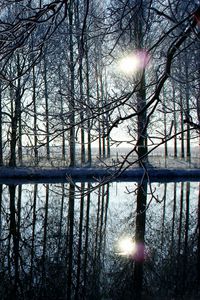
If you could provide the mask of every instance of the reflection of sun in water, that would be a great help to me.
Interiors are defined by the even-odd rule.
[[[129,56],[122,58],[119,63],[119,69],[123,72],[127,74],[132,74],[134,73],[139,69],[140,65],[139,59],[135,56]]]
[[[121,238],[118,242],[118,247],[120,256],[121,255],[133,255],[135,253],[136,247],[135,242],[133,242],[133,240],[129,237],[123,237],[125,238]]]

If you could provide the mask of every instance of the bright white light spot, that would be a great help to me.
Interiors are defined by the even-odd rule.
[[[119,67],[121,71],[127,74],[133,74],[139,69],[140,63],[137,57],[135,56],[128,56],[123,58],[122,58],[119,63]]]
[[[128,75],[133,75],[139,71],[144,69],[147,65],[149,63],[150,57],[147,51],[143,50],[139,50],[135,51],[131,54],[122,58],[119,62],[119,70],[124,73]]]
[[[121,239],[120,239],[118,243],[119,253],[119,255],[123,255],[127,256],[132,255],[135,253],[136,248],[135,244],[130,237],[125,237]]]

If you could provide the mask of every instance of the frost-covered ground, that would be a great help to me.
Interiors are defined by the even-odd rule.
[[[185,159],[183,159],[179,158],[175,159],[172,157],[165,158],[160,156],[159,157],[153,156],[149,158],[150,163],[154,166],[153,167],[159,168],[159,167],[163,168],[176,169],[188,169],[195,168],[193,169],[200,168],[200,156],[198,157],[194,157],[189,161],[188,161]]]

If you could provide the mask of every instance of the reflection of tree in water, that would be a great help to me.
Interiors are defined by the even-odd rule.
[[[136,249],[133,255],[129,255],[126,257],[119,258],[119,260],[116,264],[117,268],[116,272],[113,272],[113,281],[115,282],[115,286],[110,290],[111,299],[125,299],[127,300],[136,299],[140,300],[142,296],[143,284],[143,267],[145,259],[145,225],[146,213],[147,191],[147,183],[146,181],[141,184],[138,184],[137,191],[136,201],[136,205],[135,228],[136,229],[132,228],[132,232],[134,232],[134,240]]]
[[[145,212],[144,208],[146,204],[146,185],[138,186],[136,199],[137,205],[137,213],[135,217],[135,222],[132,222],[132,233],[135,227],[135,233],[134,237],[137,242],[144,242],[147,246],[146,259],[140,261],[134,260],[134,256],[119,257],[115,255],[111,274],[110,295],[111,299],[172,299],[189,299],[194,300],[200,294],[199,285],[199,255],[200,251],[199,244],[199,208],[190,202],[191,188],[190,183],[182,183],[163,184],[163,196],[161,202],[151,204]],[[146,248],[140,248],[142,252]]]
[[[1,243],[0,248],[1,252],[0,269],[0,299],[92,299],[100,297],[101,289],[100,278],[101,261],[103,257],[100,252],[104,247],[104,235],[106,228],[107,213],[109,193],[109,185],[100,187],[96,196],[92,196],[88,192],[85,196],[85,188],[89,189],[90,184],[82,183],[80,187],[81,194],[76,194],[76,189],[74,185],[70,184],[54,186],[49,184],[43,185],[24,186],[23,191],[21,186],[10,186],[3,189],[1,184],[1,208],[0,212],[1,228]]]
[[[9,252],[13,254],[12,255],[9,259],[9,272],[11,276],[13,284],[12,285],[10,289],[9,294],[10,299],[14,299],[18,296],[21,286],[19,271],[20,266],[19,263],[20,255],[19,251],[20,233],[20,225],[21,203],[21,186],[19,186],[18,193],[19,191],[17,204],[16,206],[15,200],[16,186],[14,185],[10,185],[9,187],[10,199],[10,224],[9,245]],[[13,273],[12,271],[13,268]]]
[[[152,291],[156,291],[156,287],[159,287],[159,294],[163,297],[177,297],[177,299],[190,299],[189,296],[197,296],[199,290],[198,286],[197,267],[197,258],[199,250],[196,242],[199,237],[199,233],[195,229],[197,226],[197,212],[190,210],[193,206],[190,202],[190,183],[180,183],[180,193],[177,192],[177,182],[172,185],[170,198],[165,199],[163,202],[163,209],[164,213],[162,219],[162,227],[155,237],[151,236],[153,244],[158,246],[154,250],[154,254],[151,261],[149,263],[150,270],[147,269],[147,280]],[[160,232],[162,235],[162,242],[159,249],[159,239],[158,241]]]
[[[133,295],[139,300],[141,299],[141,297],[143,286],[143,266],[145,258],[145,252],[144,254],[145,248],[145,229],[146,213],[147,191],[147,182],[143,182],[145,183],[139,184],[137,194],[137,206],[136,213],[137,211],[136,220],[135,241],[139,248],[137,251],[139,252],[138,254],[139,258],[135,259],[134,272],[133,283],[134,281],[133,287],[134,285]],[[143,248],[138,246],[142,245],[144,247]]]
[[[92,194],[84,192],[90,187],[90,183],[81,183],[78,187],[79,192],[77,195],[77,187],[71,184],[62,184],[54,185],[50,184],[40,185],[11,186],[0,185],[0,299],[4,300],[11,299],[99,299],[107,298],[114,299],[145,299],[143,295],[162,297],[167,300],[171,297],[179,299],[178,295],[184,299],[189,299],[189,295],[196,295],[199,290],[200,241],[199,232],[200,219],[199,214],[199,205],[191,204],[192,184],[188,183],[174,183],[162,185],[163,198],[160,194],[160,203],[153,202],[145,209],[148,202],[147,184],[143,183],[137,187],[137,195],[129,194],[132,204],[135,196],[136,214],[131,213],[131,228],[129,228],[137,246],[133,255],[120,257],[105,247],[105,237],[110,235],[106,230],[109,219],[108,210],[110,185],[101,186]],[[126,225],[120,223],[120,216],[114,221],[118,227]],[[145,252],[144,244],[148,246],[149,252]]]
[[[198,269],[197,266],[199,249],[197,241],[199,239],[198,218],[199,213],[196,204],[192,206],[190,195],[192,190],[190,184],[182,182],[178,184],[174,183],[169,186],[167,191],[165,184],[163,202],[162,200],[163,212],[161,223],[161,228],[159,228],[159,224],[157,224],[157,232],[153,231],[148,242],[150,246],[151,244],[154,248],[151,259],[146,266],[145,271],[145,283],[148,287],[150,293],[154,294],[155,292],[162,297],[168,299],[171,297],[175,299],[195,299],[199,293]],[[179,186],[180,193],[176,192]],[[161,241],[159,246],[159,240]]]

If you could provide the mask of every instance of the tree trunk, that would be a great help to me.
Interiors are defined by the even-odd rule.
[[[3,164],[3,142],[2,129],[3,125],[2,110],[2,91],[1,89],[2,85],[0,81],[0,166],[4,165]]]
[[[66,146],[65,133],[65,129],[63,117],[64,109],[64,102],[62,94],[61,92],[60,96],[60,109],[61,119],[62,129],[61,127],[62,131],[62,160],[65,160],[66,158]],[[60,64],[59,66],[58,72],[59,78],[59,87],[60,93],[62,90],[62,79],[61,68],[62,68]]]
[[[87,199],[86,214],[85,229],[85,233],[84,250],[84,254],[83,271],[83,294],[84,296],[86,292],[87,282],[87,272],[88,258],[88,254],[89,236],[89,230],[90,212],[90,198],[91,194],[89,193],[88,192]],[[90,188],[90,183],[88,183],[88,191]]]
[[[44,297],[45,299],[47,291],[46,285],[47,267],[46,256],[47,258],[47,245],[48,223],[49,205],[49,184],[46,184],[46,197],[44,217],[43,234],[43,250],[41,260],[42,275],[41,273],[42,288],[40,292],[43,298]]]
[[[74,57],[73,35],[73,23],[74,5],[74,1],[70,0],[68,6],[69,27],[69,46],[70,66],[70,89],[69,110],[70,114],[69,118],[70,128],[69,132],[69,136],[70,166],[74,167],[76,163],[75,152],[75,113],[74,109],[75,105],[74,100],[75,86],[74,88],[75,80]]]
[[[190,119],[190,107],[189,103],[190,101],[189,82],[189,72],[188,68],[189,64],[187,52],[186,50],[185,57],[185,67],[186,85],[185,93],[186,99],[186,118]],[[190,126],[187,122],[187,129],[186,140],[187,144],[186,145],[186,156],[188,161],[190,162],[191,158],[191,154],[190,135]]]
[[[0,184],[0,236],[2,232],[2,197],[3,199],[2,194],[3,190],[3,186],[4,185]],[[0,244],[0,252],[1,250],[2,244]]]
[[[198,235],[197,239],[198,237],[197,250],[197,272],[198,284],[200,284],[200,184],[199,182],[199,186],[198,201],[198,217],[197,215],[198,219]]]
[[[183,217],[183,205],[184,193],[184,189],[185,183],[183,182],[181,182],[181,186],[180,201],[180,207],[179,218],[178,235],[178,239],[177,256],[177,263],[179,266],[179,268],[177,268],[177,273],[176,275],[178,279],[179,277],[179,281],[181,284],[181,286],[178,286],[178,284],[176,284],[176,294],[180,294],[182,292],[183,284],[183,277],[182,270],[181,265],[182,267],[181,261],[182,263],[182,257],[181,253],[182,251],[181,247],[182,241],[182,235]]]
[[[17,209],[20,209],[18,212],[18,222],[16,219],[16,209],[15,205],[16,197],[16,186],[14,185],[10,185],[9,187],[10,201],[10,235],[12,236],[13,240],[13,245],[14,271],[14,284],[12,288],[11,289],[10,300],[18,298],[19,286],[20,286],[19,267],[19,247],[20,227],[20,222],[21,199],[18,199],[18,205]]]
[[[137,131],[138,135],[137,140],[138,138],[137,145],[137,152],[139,161],[139,165],[142,166],[147,160],[147,123],[146,125],[147,119],[147,113],[145,109],[144,110],[146,103],[146,96],[145,75],[145,70],[143,70],[137,74],[136,83],[138,83],[137,102],[137,111],[138,115],[137,122]],[[144,8],[141,4],[141,6],[138,10],[138,14],[135,20],[134,41],[137,50],[138,49],[142,49],[143,47],[143,18],[142,16],[144,12]],[[144,109],[143,113],[140,111]]]
[[[80,19],[79,4],[79,0],[76,5],[76,23],[77,37],[78,47],[79,67],[79,84],[80,100],[80,104],[81,106],[84,100],[83,85],[83,62],[84,48],[84,44],[83,35],[81,40],[79,32],[80,30]],[[84,120],[84,111],[82,110],[80,111],[81,129],[81,163],[82,165],[85,164],[86,159],[85,140]]]
[[[37,111],[36,94],[36,84],[35,71],[35,67],[34,65],[32,71],[33,79],[33,83],[32,81],[33,87],[33,93],[32,97],[33,103],[34,121],[34,127],[33,132],[34,130],[34,155],[35,163],[37,166],[39,161],[38,152],[38,144],[37,127]]]
[[[109,126],[109,114],[107,111],[106,116],[106,121],[105,125],[106,129],[105,132],[106,130],[105,134],[106,132],[106,144],[107,154],[107,158],[110,158],[111,153],[110,150],[110,141]],[[106,103],[106,107],[107,105],[107,93],[108,95],[107,90],[107,85],[106,87],[106,97],[105,95]],[[106,82],[106,79],[105,80]]]
[[[66,185],[62,184],[62,196],[61,200],[60,215],[59,224],[58,239],[58,243],[57,258],[58,262],[60,261],[61,257],[60,258],[61,253],[62,237],[62,231],[63,221],[64,207],[65,191],[65,186]]]
[[[167,183],[164,183],[164,188],[163,203],[163,209],[162,218],[162,222],[161,229],[162,227],[161,236],[161,251],[163,248],[164,244],[164,240],[165,226],[166,210],[166,203],[167,187]]]
[[[176,109],[176,102],[175,89],[174,82],[172,82],[172,87],[173,103],[173,111],[174,127],[174,158],[177,158],[178,155],[177,150],[177,134],[176,136],[177,132],[177,119],[176,121],[177,116]]]
[[[143,265],[145,257],[145,232],[146,212],[147,190],[147,183],[146,181],[141,184],[138,185],[137,196],[137,207],[136,212],[137,210],[136,221],[135,242],[136,242],[137,252],[138,259],[135,259],[134,274],[134,289],[133,294],[137,300],[140,300],[142,296],[143,284]]]
[[[163,112],[164,128],[164,137],[167,137],[167,122],[166,107],[166,97],[165,90],[163,87]],[[168,147],[167,140],[164,145],[165,153],[165,160],[168,156]]]
[[[81,183],[81,194],[80,209],[79,228],[78,246],[77,263],[76,283],[75,298],[75,300],[81,299],[80,294],[81,273],[82,267],[81,254],[82,256],[83,233],[83,229],[84,205],[84,197],[85,187],[85,183]]]
[[[10,150],[10,155],[9,166],[14,167],[16,166],[16,157],[17,151],[16,153],[17,139],[19,138],[18,133],[18,129],[19,121],[21,117],[21,82],[20,78],[19,61],[19,56],[18,54],[17,61],[17,76],[18,74],[17,85],[15,94],[14,105],[14,110],[12,114],[11,125],[11,131]],[[11,89],[12,91],[12,86]],[[12,98],[11,101],[13,100]]]
[[[48,93],[49,93],[48,87],[47,74],[47,65],[46,54],[45,52],[43,61],[44,65],[44,88],[45,106],[45,116],[46,134],[46,156],[47,160],[50,160],[50,139],[49,122],[49,97]]]
[[[190,182],[187,182],[186,185],[186,205],[185,210],[186,208],[185,217],[185,226],[184,230],[185,234],[184,245],[183,259],[184,263],[183,270],[183,288],[182,292],[184,296],[185,293],[184,292],[187,287],[186,288],[187,283],[186,279],[187,275],[188,263],[188,248],[189,230],[189,221],[190,199]]]
[[[172,221],[171,236],[171,257],[173,257],[174,246],[174,242],[175,228],[176,212],[176,205],[177,189],[177,184],[178,183],[174,182],[174,188],[173,207]]]
[[[106,116],[105,111],[102,116],[102,155],[105,160],[106,156],[106,140],[105,136],[106,130]],[[105,105],[105,95],[103,81],[103,73],[102,75],[103,71],[102,68],[101,68],[99,76],[100,78],[100,93],[101,97],[100,97],[102,105]],[[100,64],[101,66],[101,63]]]
[[[73,267],[73,251],[74,231],[74,202],[75,192],[75,188],[74,184],[70,184],[69,191],[69,199],[68,218],[68,222],[67,241],[67,299],[71,299],[72,289],[72,282],[73,275],[72,277]]]
[[[138,119],[137,121],[138,125],[138,129],[137,127],[138,133],[138,139],[137,148],[139,163],[140,166],[143,166],[147,159],[147,136],[146,121],[147,123],[146,114],[146,109],[144,112],[140,113],[141,110],[145,107],[146,103],[145,81],[145,75],[143,74],[141,79],[140,82],[140,88],[137,94],[137,103]]]
[[[31,244],[31,250],[30,261],[31,259],[30,268],[30,282],[31,288],[34,284],[34,264],[35,246],[35,240],[36,222],[36,208],[37,198],[38,190],[38,186],[36,183],[34,186],[33,202],[32,223],[32,227]]]
[[[86,40],[85,44],[85,48],[86,60],[85,58],[86,64],[86,90],[87,104],[90,105],[90,88],[89,69],[89,61],[88,54],[89,48],[88,50],[87,40]],[[92,161],[92,156],[91,139],[91,123],[89,118],[88,117],[87,126],[87,132],[88,130],[87,139],[87,151],[88,149],[87,158],[87,162],[89,166],[91,165]]]
[[[183,93],[181,87],[180,89],[180,107],[181,105],[180,113],[181,117],[180,115],[181,121],[181,158],[184,158],[185,157],[185,153],[184,142],[185,144],[184,140],[185,142],[184,131],[184,114],[183,99]]]

